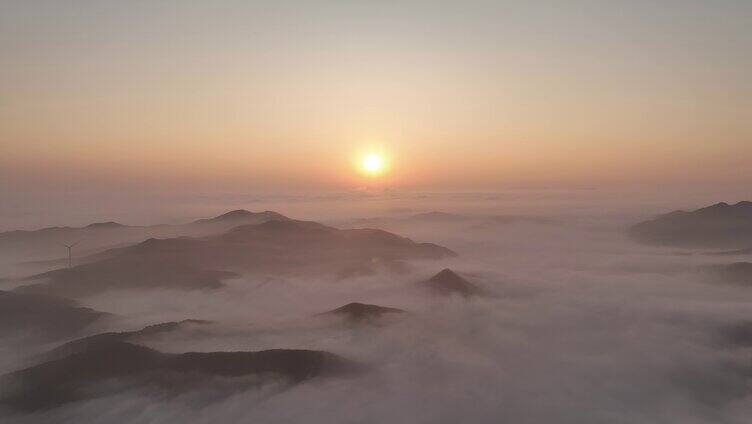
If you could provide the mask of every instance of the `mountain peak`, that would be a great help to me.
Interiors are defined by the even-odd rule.
[[[433,278],[462,278],[459,275],[452,270],[448,268],[443,268],[440,272],[436,274]]]
[[[474,295],[480,294],[481,290],[476,286],[465,279],[450,269],[446,268],[422,283],[424,285],[439,293],[446,294],[451,294],[455,293],[466,297]]]
[[[261,217],[269,219],[286,219],[286,217],[278,212],[270,211],[257,212],[253,212],[243,209],[236,209],[210,219],[213,221],[217,221],[230,220],[250,218]]]
[[[254,212],[243,209],[236,209],[211,218],[200,219],[194,222],[195,224],[216,223],[229,223],[234,225],[238,223],[260,223],[273,220],[290,220],[287,217],[277,212],[272,211]]]
[[[724,209],[730,207],[730,205],[728,203],[724,202],[719,202],[704,208],[699,209],[702,210],[707,210],[720,209]]]
[[[238,210],[233,210],[220,215],[213,218],[211,218],[215,220],[228,219],[251,216],[255,214],[254,213],[244,209],[236,209]]]
[[[687,247],[740,248],[746,248],[752,244],[752,201],[741,201],[735,204],[720,202],[690,212],[676,211],[659,216],[653,219],[635,224],[629,228],[629,234],[636,240],[651,244]]]
[[[735,204],[731,204],[724,202],[719,202],[710,206],[705,207],[697,210],[695,212],[711,211],[730,210],[740,210],[750,208],[752,208],[752,201],[740,201]]]
[[[752,211],[752,202],[748,201],[741,201],[732,205],[725,202],[720,202],[707,207],[696,210],[692,213],[704,215],[709,214],[723,216],[737,216],[741,215],[748,216]]]

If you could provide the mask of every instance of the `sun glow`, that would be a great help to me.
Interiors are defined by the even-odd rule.
[[[380,174],[384,169],[384,162],[383,157],[379,155],[374,153],[369,153],[364,156],[362,160],[362,168],[367,174],[374,175]]]

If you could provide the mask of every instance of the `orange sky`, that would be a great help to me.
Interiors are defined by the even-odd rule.
[[[0,51],[3,57],[0,111],[0,175],[6,188],[35,190],[64,186],[97,189],[139,187],[191,190],[348,189],[370,184],[407,188],[470,189],[516,186],[569,186],[703,181],[752,182],[752,112],[751,3],[742,1],[694,2],[603,2],[574,1],[566,8],[516,1],[360,3],[327,1],[291,2],[181,2],[177,7],[109,2],[9,1],[0,5]],[[371,182],[354,168],[354,159],[375,146],[389,158],[390,171]]]

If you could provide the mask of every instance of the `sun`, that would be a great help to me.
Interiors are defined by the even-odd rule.
[[[369,153],[364,156],[362,160],[362,167],[364,171],[368,174],[372,175],[376,175],[382,172],[384,168],[384,159],[380,155],[373,153]]]

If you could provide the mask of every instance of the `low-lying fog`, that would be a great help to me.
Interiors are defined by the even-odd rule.
[[[627,200],[601,208],[595,199],[549,202],[542,198],[537,209],[532,198],[521,208],[479,195],[467,198],[439,197],[428,202],[412,199],[390,202],[376,211],[359,207],[356,199],[350,211],[341,200],[329,219],[326,215],[328,201],[274,210],[294,218],[315,220],[342,228],[377,227],[422,242],[433,242],[457,252],[457,258],[411,262],[408,271],[336,279],[244,276],[226,281],[227,288],[209,291],[145,291],[107,292],[80,300],[83,305],[115,315],[107,330],[136,330],[146,325],[188,319],[210,320],[214,323],[148,339],[148,346],[165,352],[262,350],[276,348],[325,350],[366,365],[369,371],[340,378],[316,378],[288,388],[271,384],[220,397],[207,388],[164,399],[145,388],[12,418],[14,422],[189,423],[245,422],[262,423],[640,423],[746,423],[752,415],[752,344],[743,345],[724,339],[724,328],[752,321],[752,287],[725,284],[699,269],[704,265],[732,262],[741,258],[722,258],[697,250],[645,246],[628,239],[624,228],[649,216],[688,206],[677,202],[674,206],[617,208]],[[403,309],[408,312],[363,326],[339,322],[317,315],[353,301]],[[487,291],[482,297],[433,296],[415,285],[447,267]],[[2,373],[25,366],[24,354],[37,354],[57,345],[11,347],[3,341]],[[477,218],[411,219],[411,215],[438,210]],[[242,206],[252,210],[270,209],[247,204]],[[100,216],[99,222],[117,218]]]

